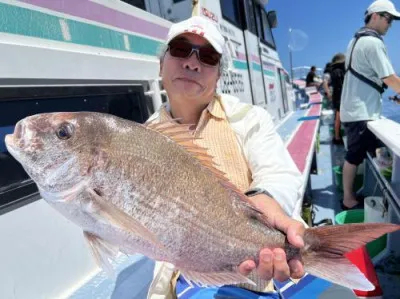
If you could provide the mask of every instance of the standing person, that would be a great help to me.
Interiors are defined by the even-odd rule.
[[[339,53],[334,56],[332,60],[331,71],[332,97],[332,101],[333,107],[335,111],[335,126],[334,137],[332,142],[337,145],[343,145],[343,140],[341,134],[340,106],[341,100],[341,96],[343,84],[345,73],[345,54]]]
[[[247,195],[252,202],[271,219],[271,224],[287,234],[289,242],[298,248],[304,246],[302,237],[305,229],[296,206],[300,203],[299,192],[302,183],[301,175],[276,131],[271,117],[267,111],[259,107],[241,103],[237,97],[216,93],[217,83],[225,66],[225,40],[215,25],[202,17],[196,16],[182,22],[172,25],[167,37],[166,48],[162,51],[160,59],[160,73],[169,101],[147,121],[151,122],[178,121],[183,124],[192,124],[191,134],[202,139],[194,141],[199,145],[208,149],[219,169],[225,173],[228,179]],[[251,291],[274,292],[271,277],[283,282],[290,277],[299,278],[304,275],[303,264],[298,260],[286,261],[286,255],[282,249],[263,249],[260,253],[260,262],[257,268],[253,260],[244,261],[238,268],[238,272],[255,280],[258,286],[242,285],[251,297]],[[149,298],[175,298],[175,284],[179,281],[185,282],[178,272],[174,272],[172,265],[165,263],[157,263],[155,275],[149,294]]]
[[[332,63],[330,62],[326,64],[323,75],[323,85],[324,93],[326,97],[329,101],[332,101],[332,97],[331,78]]]
[[[314,66],[313,65],[310,69],[309,73],[307,74],[306,81],[306,87],[310,87],[314,86],[318,88],[320,87],[321,83],[320,81],[319,83],[319,79],[316,73],[316,67]]]
[[[373,133],[368,130],[367,125],[368,121],[375,120],[380,117],[381,111],[382,94],[386,86],[391,87],[395,92],[400,93],[400,79],[395,73],[389,58],[382,38],[390,28],[393,20],[400,20],[400,15],[393,3],[387,0],[379,0],[372,3],[368,8],[365,14],[365,26],[359,30],[349,44],[346,55],[346,67],[347,71],[345,76],[341,100],[340,115],[348,139],[347,151],[343,168],[343,186],[344,190],[343,207],[345,209],[357,207],[359,204],[353,191],[353,185],[358,165],[362,163],[368,151],[374,151],[378,145],[378,141]]]

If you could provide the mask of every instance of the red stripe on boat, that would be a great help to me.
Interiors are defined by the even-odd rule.
[[[287,148],[295,163],[302,174],[305,169],[306,164],[308,155],[313,141],[315,137],[314,134],[315,130],[318,120],[307,120],[302,123],[299,128],[294,137],[291,141]],[[320,116],[321,109],[321,105],[314,105],[308,112],[307,116]]]

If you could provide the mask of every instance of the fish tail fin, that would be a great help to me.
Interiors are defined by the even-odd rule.
[[[305,246],[302,252],[302,257],[306,271],[311,274],[343,286],[353,289],[366,291],[375,290],[374,285],[365,277],[363,273],[344,256],[344,254],[359,248],[383,235],[400,229],[400,225],[393,224],[371,223],[364,223],[362,224],[352,224],[320,227],[307,229],[304,236]]]

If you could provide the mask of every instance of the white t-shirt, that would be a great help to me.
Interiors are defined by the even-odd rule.
[[[345,76],[342,93],[340,115],[342,122],[350,122],[368,120],[374,120],[379,118],[381,114],[382,97],[380,93],[374,88],[359,79],[348,71]],[[381,86],[383,83],[382,79],[395,73],[388,56],[386,48],[383,42],[376,37],[366,36],[359,39],[353,51],[352,68],[359,73]],[[348,69],[351,52],[355,38],[349,44],[346,55],[346,69]]]
[[[323,76],[323,81],[325,81],[329,84],[330,84],[331,78],[330,74],[328,73],[324,73]]]

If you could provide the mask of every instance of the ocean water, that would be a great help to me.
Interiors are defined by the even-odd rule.
[[[387,118],[392,120],[398,123],[400,123],[400,104],[396,104],[395,102],[391,101],[386,98],[384,98],[382,104],[382,115]]]

